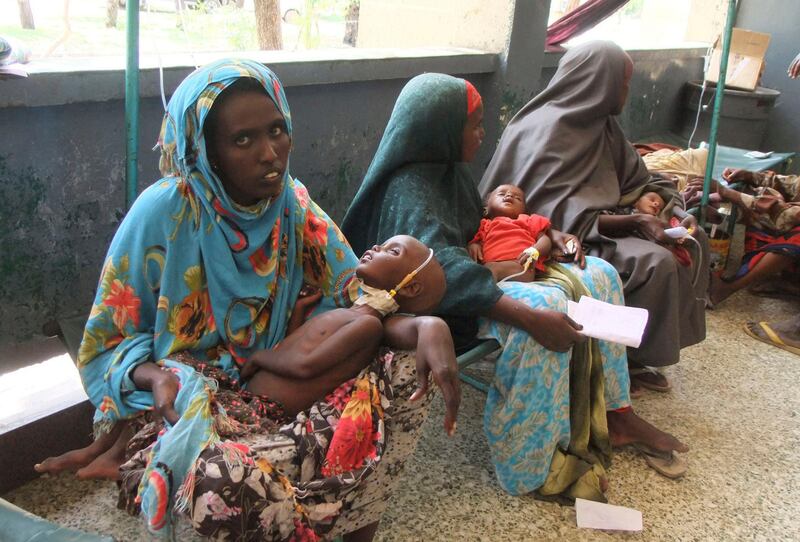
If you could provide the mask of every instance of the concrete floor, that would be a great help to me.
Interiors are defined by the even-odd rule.
[[[708,315],[708,340],[683,352],[681,364],[665,370],[675,389],[666,395],[649,392],[633,404],[640,415],[690,444],[689,471],[681,481],[670,481],[647,467],[643,460],[630,451],[617,452],[610,473],[611,486],[608,495],[610,503],[642,510],[645,531],[634,534],[612,533],[576,529],[574,508],[506,495],[495,481],[482,428],[483,394],[465,385],[457,437],[448,440],[441,429],[443,405],[437,400],[417,450],[383,521],[377,539],[382,542],[416,540],[634,540],[653,541],[800,540],[800,397],[795,388],[800,379],[800,357],[748,338],[741,329],[745,320],[780,318],[797,313],[798,302],[776,301],[739,293]],[[67,475],[34,481],[3,497],[30,511],[67,526],[115,536],[119,540],[134,541],[147,539],[137,521],[114,508],[116,489],[112,482],[77,483]],[[186,531],[182,531],[178,540],[195,539]]]

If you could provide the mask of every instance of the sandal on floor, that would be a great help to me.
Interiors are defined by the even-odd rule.
[[[744,324],[744,330],[747,335],[757,340],[774,346],[795,354],[800,355],[800,348],[785,343],[766,321],[759,322],[748,322]],[[766,335],[766,337],[759,335],[756,330],[760,327]]]
[[[639,443],[635,443],[631,445],[642,455],[649,466],[661,475],[671,479],[677,479],[682,477],[688,470],[688,464],[687,459],[674,451],[661,451]]]
[[[669,382],[663,374],[649,367],[629,367],[629,374],[632,382],[635,380],[636,385],[643,388],[662,393],[670,391],[672,388]],[[665,385],[660,385],[645,378],[640,378],[645,375],[656,375],[665,381]]]

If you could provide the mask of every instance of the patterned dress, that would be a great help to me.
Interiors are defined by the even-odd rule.
[[[480,337],[497,339],[504,346],[496,362],[494,382],[490,389],[484,414],[484,425],[499,482],[510,493],[520,495],[535,490],[544,484],[556,449],[566,450],[570,440],[570,387],[569,376],[570,354],[546,350],[522,330],[487,319],[481,319]],[[604,398],[607,411],[630,406],[626,349],[624,345],[597,340],[601,354],[604,379]],[[619,276],[611,265],[599,258],[587,257],[587,267],[583,271],[576,265],[569,265],[569,270],[579,278],[593,298],[619,305],[624,304]],[[527,283],[509,282],[501,285],[503,292],[533,308],[547,308],[566,312],[569,293],[559,286],[541,282]]]

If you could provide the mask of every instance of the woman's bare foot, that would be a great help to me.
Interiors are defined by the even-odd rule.
[[[794,317],[779,321],[770,322],[770,327],[786,342],[796,347],[800,347],[800,312]]]
[[[800,312],[795,316],[785,320],[773,322],[747,322],[745,325],[745,332],[752,337],[758,340],[796,354],[800,355]]]
[[[122,432],[123,426],[127,426],[127,423],[122,424],[118,423],[109,432],[102,435],[90,445],[84,448],[70,451],[55,457],[49,457],[42,462],[34,465],[34,469],[40,473],[49,473],[53,474],[67,470],[74,470],[85,467],[91,463],[102,454],[112,448],[119,436]]]
[[[128,443],[133,436],[133,431],[130,424],[126,422],[113,445],[107,450],[98,456],[90,463],[84,467],[78,470],[76,474],[79,479],[107,479],[116,480],[120,479],[119,472],[119,468],[125,461],[125,453]]]
[[[637,415],[631,408],[620,411],[607,411],[607,420],[612,447],[619,447],[634,443],[645,445],[656,450],[665,451],[687,452],[689,447],[670,434],[660,430]]]

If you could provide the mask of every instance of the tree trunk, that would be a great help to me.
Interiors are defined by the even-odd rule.
[[[30,0],[17,0],[18,5],[21,24],[23,29],[35,29],[34,20],[32,10],[30,6]]]
[[[278,50],[282,49],[282,36],[279,0],[254,0],[256,23],[257,37],[260,50]]]
[[[118,15],[119,0],[106,0],[106,24],[105,22],[107,28],[116,28],[117,25]]]
[[[62,34],[47,50],[44,55],[46,57],[50,56],[54,51],[68,40],[71,35],[71,28],[69,16],[69,12],[70,0],[63,0],[63,20],[64,28]]]

